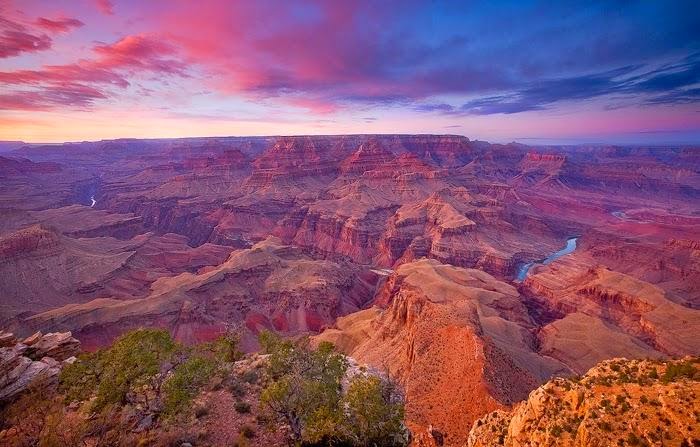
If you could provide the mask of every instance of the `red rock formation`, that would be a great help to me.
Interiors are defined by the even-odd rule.
[[[245,341],[247,348],[254,346],[254,335],[262,328],[274,329],[282,333],[296,334],[320,330],[338,317],[358,310],[372,298],[379,276],[371,271],[347,264],[313,259],[297,248],[282,245],[274,239],[268,239],[247,250],[235,251],[223,264],[194,273],[184,273],[174,276],[160,278],[151,284],[150,294],[144,298],[127,300],[99,299],[79,305],[70,305],[32,316],[19,326],[33,330],[51,327],[69,328],[90,348],[107,343],[116,336],[128,329],[143,326],[166,327],[181,340],[187,342],[211,339],[221,334],[230,323],[245,322],[252,333],[247,335]]]
[[[0,237],[0,320],[11,321],[14,316],[27,311],[38,312],[71,303],[84,302],[96,297],[132,298],[148,294],[150,285],[160,277],[170,276],[188,271],[194,272],[205,266],[219,264],[226,259],[231,250],[225,247],[208,244],[195,248],[187,246],[185,237],[172,234],[160,237],[149,234],[138,236],[129,240],[107,238],[74,239],[61,234],[56,230],[37,225]],[[38,276],[29,272],[42,272]]]
[[[619,356],[629,357],[694,354],[700,354],[700,343],[695,335],[700,329],[700,312],[674,303],[661,288],[629,276],[600,267],[592,267],[582,263],[581,255],[566,257],[552,264],[538,268],[524,283],[525,292],[532,296],[533,301],[558,318],[542,327],[540,334],[542,352],[566,363],[581,373],[603,359]]]
[[[363,144],[350,156],[343,161],[340,165],[340,173],[347,175],[360,175],[365,172],[372,170],[378,165],[382,165],[393,159],[393,155],[390,151],[386,150],[380,142],[375,139],[371,139]]]
[[[23,158],[17,159],[4,157],[0,157],[0,175],[5,176],[22,176],[40,174],[55,173],[61,171],[61,167],[58,163],[46,162],[35,163],[28,159]]]
[[[64,364],[72,362],[80,350],[80,342],[71,336],[71,333],[51,333],[44,335],[38,332],[31,337],[20,342],[8,333],[0,331],[0,340],[4,340],[0,348],[0,403],[7,403],[31,387],[35,389],[40,389],[57,384],[60,372]]]
[[[156,140],[119,140],[23,148],[0,161],[0,324],[13,324],[26,336],[35,329],[72,328],[90,349],[103,344],[130,327],[154,325],[168,328],[182,340],[210,339],[230,325],[246,325],[246,347],[254,347],[252,333],[266,327],[289,335],[319,331],[344,315],[333,338],[348,349],[362,345],[365,358],[376,363],[387,358],[427,406],[409,411],[423,435],[430,425],[462,440],[469,421],[488,408],[503,405],[550,375],[553,364],[580,371],[609,356],[658,356],[696,352],[695,331],[700,298],[699,238],[700,160],[695,149],[603,147],[534,148],[517,144],[493,145],[456,136],[416,135],[357,135]],[[517,291],[506,285],[524,263],[540,261],[560,249],[570,236],[580,236],[575,252],[545,266],[535,265]],[[520,377],[525,386],[515,389],[504,378]],[[384,311],[361,310],[374,298]],[[439,297],[458,289],[459,297],[444,303]],[[417,370],[433,376],[435,384],[421,382]],[[463,420],[443,408],[465,408]],[[462,389],[455,371],[470,378]],[[498,298],[482,290],[496,284]],[[454,365],[453,370],[434,359],[442,357]],[[376,298],[374,289],[389,277]],[[89,208],[92,193],[98,203]]]
[[[616,359],[604,362],[589,370],[583,377],[572,380],[557,378],[530,393],[529,397],[510,411],[498,411],[491,413],[474,423],[468,441],[468,447],[486,447],[501,445],[512,447],[531,446],[596,446],[622,444],[641,445],[691,445],[689,439],[697,440],[696,428],[698,423],[699,400],[684,398],[700,393],[700,380],[691,374],[671,379],[658,379],[674,368],[696,368],[698,360],[686,359],[667,362]]]
[[[333,176],[337,173],[339,160],[335,157],[329,139],[316,139],[309,137],[286,137],[280,139],[253,162],[253,171],[251,175],[246,181],[244,187],[246,191],[267,190],[278,188],[293,188],[290,192],[302,193],[300,187],[316,189],[331,181]]]
[[[563,365],[541,356],[534,351],[527,330],[531,323],[515,289],[478,270],[465,270],[427,259],[401,266],[389,279],[376,299],[376,303],[388,306],[385,310],[367,310],[340,319],[335,327],[316,337],[316,341],[327,340],[334,342],[345,352],[360,361],[387,370],[404,384],[407,397],[407,420],[414,433],[423,433],[431,425],[445,436],[447,445],[459,445],[465,441],[471,422],[485,412],[501,407],[524,397],[531,388],[555,371],[567,371]]]

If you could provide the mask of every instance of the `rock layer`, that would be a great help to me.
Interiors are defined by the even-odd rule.
[[[63,364],[74,361],[80,349],[80,342],[69,333],[51,333],[43,335],[39,332],[22,341],[18,341],[12,334],[0,331],[0,339],[3,343],[0,347],[0,403],[9,402],[17,396],[29,389],[40,389],[56,384]]]

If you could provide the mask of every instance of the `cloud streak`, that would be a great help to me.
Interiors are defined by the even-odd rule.
[[[7,58],[19,55],[23,53],[30,53],[48,50],[52,44],[52,39],[47,35],[43,33],[34,32],[23,25],[19,23],[0,17],[0,58]]]
[[[73,18],[65,18],[65,17],[54,19],[50,19],[43,17],[41,17],[36,20],[36,25],[45,30],[54,33],[64,33],[69,31],[75,28],[81,27],[85,24],[83,22],[77,19]]]
[[[112,1],[110,0],[94,0],[95,4],[99,11],[106,15],[114,15],[114,5]]]
[[[700,82],[700,54],[694,54],[678,62],[639,74],[633,74],[644,67],[636,66],[628,66],[605,72],[564,78],[539,80],[524,86],[518,90],[474,99],[457,106],[445,103],[430,103],[416,105],[415,110],[425,112],[435,112],[451,115],[473,115],[512,114],[546,109],[557,103],[565,101],[582,101],[606,96],[629,97],[638,98],[639,104],[682,104],[697,101],[699,88],[689,88]]]
[[[109,98],[108,86],[124,89],[130,86],[129,78],[133,75],[148,73],[164,76],[186,76],[186,65],[176,58],[176,51],[174,47],[151,35],[130,35],[110,44],[98,44],[91,49],[95,58],[82,60],[67,65],[47,65],[38,70],[21,70],[0,72],[0,84],[19,87],[13,92],[4,95],[4,100],[0,104],[0,109],[48,109],[56,107],[86,108],[97,100]],[[26,100],[22,100],[22,95],[26,95]]]
[[[660,88],[674,88],[671,83],[684,80],[666,70],[663,78],[647,79],[649,84],[626,89],[615,78],[618,70],[649,66],[659,59],[700,46],[700,12],[695,2],[676,1],[673,8],[654,3],[628,5],[623,13],[608,5],[589,5],[584,9],[576,2],[562,2],[546,8],[514,1],[510,8],[491,8],[487,2],[476,2],[468,8],[461,2],[446,2],[440,7],[428,7],[420,1],[338,2],[315,0],[283,3],[262,0],[257,2],[209,0],[205,6],[179,1],[156,3],[152,10],[166,13],[149,15],[153,27],[169,37],[188,57],[216,79],[210,87],[223,94],[245,95],[250,98],[282,98],[282,102],[301,106],[316,113],[329,113],[358,105],[380,106],[413,104],[416,111],[451,113],[449,106],[419,105],[437,95],[480,96],[457,110],[474,114],[513,113],[543,109],[561,100],[584,100],[612,93],[630,95],[652,91],[655,81]],[[697,80],[697,74],[688,70],[685,81]],[[655,29],[652,34],[641,33],[641,29]],[[497,30],[508,29],[507,35]]]

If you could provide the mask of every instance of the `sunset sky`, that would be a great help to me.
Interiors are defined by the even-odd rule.
[[[372,133],[447,133],[494,141],[572,143],[591,142],[636,143],[700,142],[700,5],[699,1],[539,2],[515,1],[384,1],[78,0],[66,1],[0,0],[0,139],[53,142],[126,137]]]

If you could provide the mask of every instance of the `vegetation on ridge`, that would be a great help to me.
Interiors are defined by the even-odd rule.
[[[268,332],[262,332],[260,339],[265,351],[269,356],[268,372],[271,381],[262,394],[262,402],[290,426],[293,442],[312,445],[387,446],[400,446],[408,443],[409,435],[403,424],[403,399],[396,384],[390,379],[360,373],[349,379],[343,391],[343,381],[347,374],[348,363],[345,357],[335,352],[333,345],[327,342],[320,343],[317,349],[311,349],[306,342],[296,344],[288,340],[284,340]]]
[[[233,332],[213,342],[188,347],[175,342],[166,330],[140,329],[122,335],[108,348],[92,353],[83,353],[77,361],[63,368],[58,387],[39,396],[38,392],[26,394],[0,411],[0,444],[11,446],[54,446],[77,445],[106,446],[199,446],[230,445],[243,446],[251,444],[272,445],[402,446],[408,443],[410,434],[403,424],[403,398],[395,383],[387,378],[349,369],[349,361],[328,342],[313,349],[306,339],[298,341],[285,340],[269,333],[261,334],[260,341],[267,355],[252,354],[244,356],[238,349],[238,339]]]

